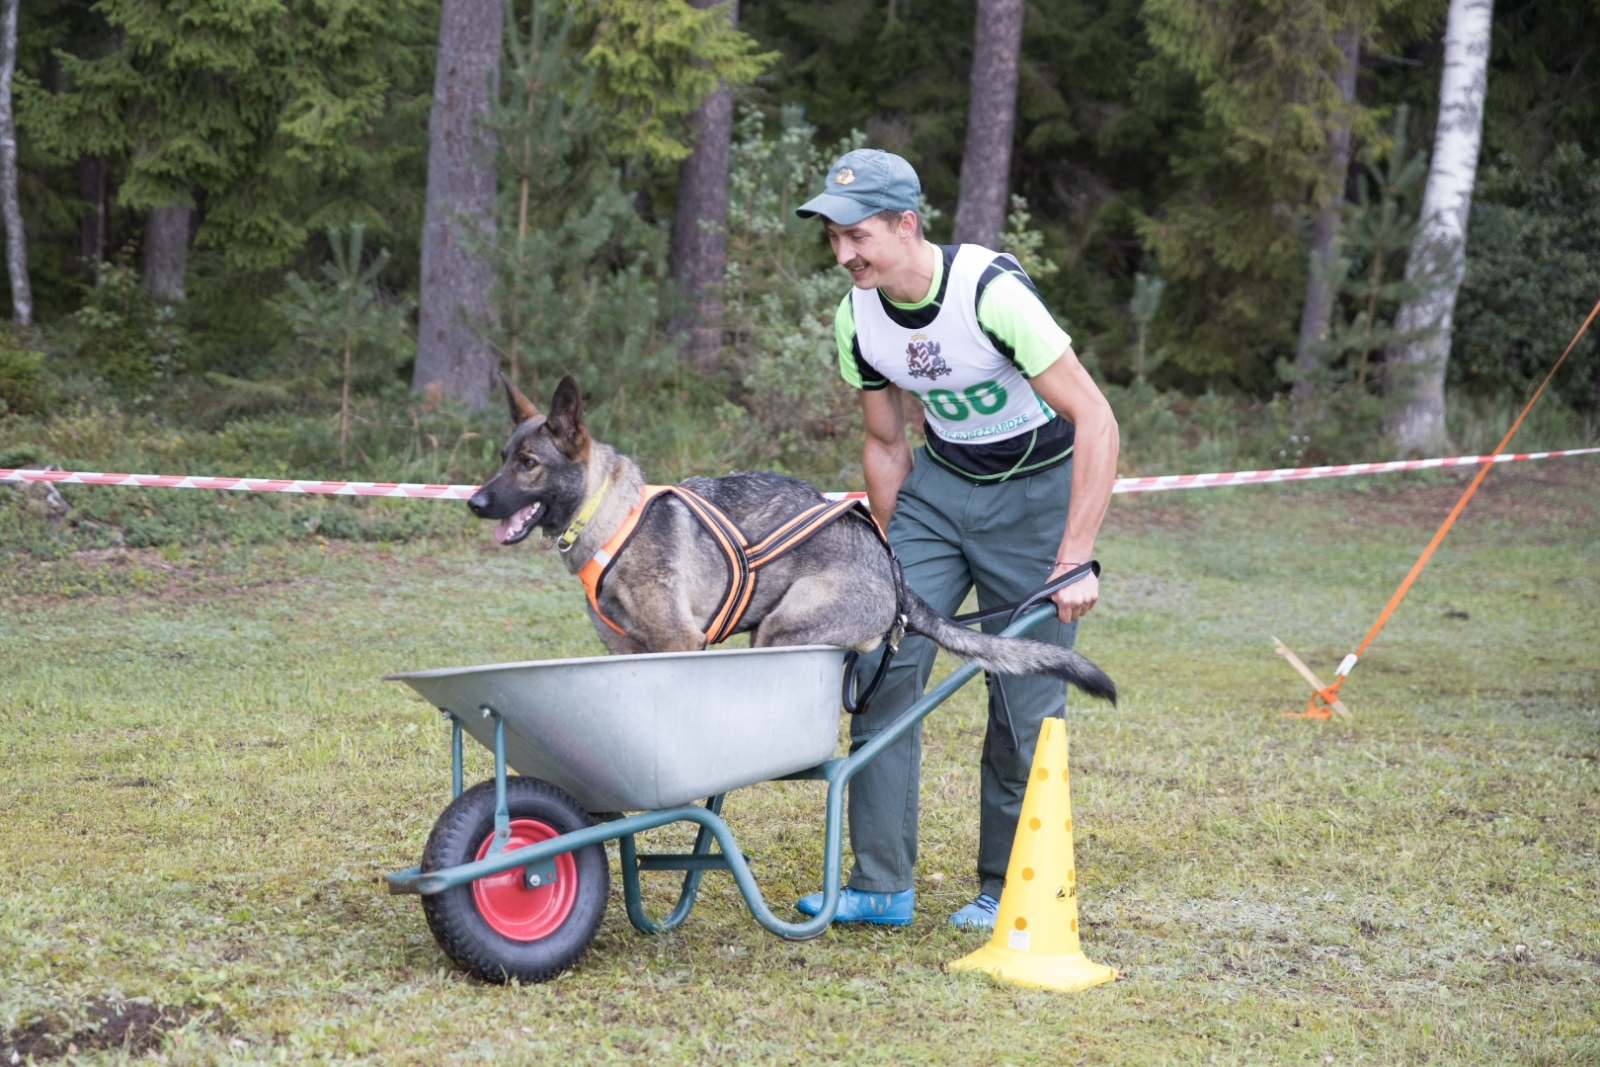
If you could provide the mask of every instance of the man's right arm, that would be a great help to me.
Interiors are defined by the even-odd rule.
[[[886,530],[895,507],[899,490],[912,467],[912,456],[906,440],[902,390],[891,383],[884,388],[861,392],[865,426],[863,469],[870,507],[881,528]]]
[[[863,357],[855,328],[852,295],[846,292],[836,313],[835,330],[841,377],[861,393],[866,433],[863,452],[863,471],[871,509],[880,526],[886,530],[895,505],[899,489],[912,466],[912,458],[905,438],[903,392],[890,382]]]

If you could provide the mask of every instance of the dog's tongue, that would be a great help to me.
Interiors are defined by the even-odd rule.
[[[520,531],[530,518],[537,505],[531,505],[520,510],[510,517],[502,521],[495,526],[493,533],[497,542],[503,544],[512,536]]]

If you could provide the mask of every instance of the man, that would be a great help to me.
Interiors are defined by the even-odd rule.
[[[829,171],[824,192],[797,210],[802,218],[822,216],[835,257],[854,282],[835,316],[841,374],[861,392],[866,432],[862,463],[871,508],[898,554],[910,587],[941,613],[954,614],[975,584],[982,608],[1014,601],[1091,557],[1114,483],[1119,439],[1115,416],[1015,259],[974,245],[936,247],[922,238],[919,177],[904,159],[881,151],[860,149],[842,156]],[[849,785],[849,830],[856,860],[834,921],[908,925],[913,918],[921,733],[920,725],[862,770]],[[1044,677],[1003,680],[1018,743],[1013,751],[992,691],[990,723],[982,754],[978,896],[950,918],[957,926],[992,928],[1041,720],[1063,710],[1065,683]],[[921,696],[937,650],[923,638],[904,641],[868,711],[851,722],[852,750],[862,746]],[[1097,603],[1098,583],[1092,575],[1054,594],[1058,621],[1040,625],[1030,636],[1071,646],[1078,621]],[[904,400],[908,395],[922,406],[928,440],[914,460],[905,436]],[[818,914],[823,896],[814,893],[796,905],[805,914]],[[861,677],[872,678],[881,650],[861,664]]]

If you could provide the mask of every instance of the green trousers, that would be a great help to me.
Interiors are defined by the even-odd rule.
[[[980,486],[959,478],[919,450],[913,469],[901,489],[887,535],[900,559],[909,587],[940,613],[954,614],[975,586],[980,609],[1018,600],[1048,580],[1065,525],[1071,485],[1071,461],[1024,479]],[[848,788],[849,834],[856,861],[848,883],[857,890],[881,893],[911,889],[917,853],[921,739],[920,723],[853,778]],[[1040,725],[1043,718],[1064,713],[1065,683],[1048,677],[1006,677],[1004,686],[1019,744],[1012,753],[993,692],[981,760],[981,801],[977,871],[981,891],[999,899]],[[916,637],[904,641],[868,711],[851,720],[852,752],[864,744],[923,695],[938,650],[927,639]],[[1078,626],[1051,621],[1035,627],[1029,636],[1071,647]],[[862,657],[860,678],[872,679],[883,652]],[[983,623],[985,631],[998,632],[1004,622]]]

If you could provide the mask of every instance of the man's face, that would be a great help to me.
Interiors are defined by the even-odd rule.
[[[908,254],[909,235],[914,233],[915,221],[906,215],[901,215],[901,225],[893,226],[875,215],[849,225],[842,225],[826,219],[825,226],[837,262],[849,271],[855,288],[869,289],[878,288],[886,276],[891,275],[901,266]]]

